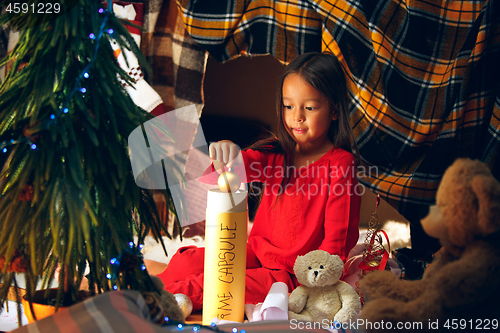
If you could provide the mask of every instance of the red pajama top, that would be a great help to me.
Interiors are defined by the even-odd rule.
[[[340,256],[345,263],[350,251],[357,242],[359,236],[358,229],[362,187],[358,185],[356,177],[356,165],[353,155],[340,148],[333,148],[322,157],[308,166],[297,169],[291,166],[283,169],[283,155],[252,150],[242,151],[244,167],[236,167],[234,171],[241,175],[242,180],[247,183],[257,181],[265,184],[262,199],[254,220],[253,226],[248,239],[247,260],[257,260],[261,267],[272,269],[284,269],[293,274],[293,266],[298,255],[303,255],[312,250],[320,249]],[[213,183],[214,174],[210,174],[211,168],[200,181]],[[282,178],[287,171],[290,176],[290,181],[285,187],[281,187]],[[275,205],[276,196],[284,189],[284,193]]]

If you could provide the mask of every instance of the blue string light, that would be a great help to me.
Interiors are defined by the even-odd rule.
[[[96,59],[100,43],[99,42],[104,33],[106,24],[112,12],[112,0],[107,0],[108,5],[106,9],[102,8],[99,8],[98,12],[105,15],[102,22],[99,30],[96,35],[95,33],[89,33],[89,38],[96,41],[93,56],[90,62],[85,67],[77,78],[73,89],[60,109],[59,114],[52,114],[48,117],[51,118],[40,126],[40,131],[44,130],[50,127],[61,114],[62,113],[69,113],[69,110],[67,106],[76,91],[86,92],[86,88],[80,88],[80,81],[84,78],[89,78],[89,71]],[[30,139],[38,133],[36,133],[18,140],[14,140],[14,139],[2,141],[0,136],[0,148],[3,153],[7,153],[8,151],[7,146],[24,142],[31,145]],[[108,33],[114,33],[113,29],[107,29]]]
[[[164,318],[164,323],[161,325],[162,327],[173,326],[177,327],[178,330],[186,329],[190,327],[193,332],[199,332],[202,328],[215,332],[220,332],[220,333],[228,331],[225,331],[219,330],[213,322],[210,326],[206,326],[198,324],[188,324],[180,322],[174,321],[167,317]],[[241,329],[240,333],[245,333],[245,331]]]

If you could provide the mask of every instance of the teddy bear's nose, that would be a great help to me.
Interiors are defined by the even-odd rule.
[[[315,278],[316,277],[317,277],[319,272],[318,271],[314,271]]]

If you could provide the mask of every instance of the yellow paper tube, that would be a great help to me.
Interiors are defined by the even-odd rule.
[[[217,189],[208,190],[205,235],[205,251],[204,284],[202,319],[203,325],[210,325],[214,318],[239,322],[243,322],[244,318],[245,290],[246,264],[247,218],[247,192],[241,190],[234,193],[224,193]]]

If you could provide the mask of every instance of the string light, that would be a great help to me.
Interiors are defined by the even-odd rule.
[[[104,17],[99,30],[97,34],[91,33],[89,34],[89,38],[96,41],[93,56],[91,60],[82,71],[80,76],[78,76],[73,89],[60,109],[65,115],[70,110],[66,107],[76,91],[78,90],[85,94],[87,88],[80,88],[80,79],[89,77],[89,71],[95,61],[100,43],[99,42],[104,33],[106,24],[112,11],[112,0],[107,0],[108,5],[106,9],[100,7],[97,11],[101,14],[105,13]],[[28,143],[32,147],[33,147],[29,139],[38,133],[35,133],[20,140],[4,140],[0,136],[0,148],[4,154],[8,152],[6,146],[12,145],[23,142]],[[60,114],[52,114],[48,117],[51,118],[40,126],[40,131],[49,128]],[[108,33],[113,33],[114,29],[107,29]]]
[[[213,323],[209,326],[206,326],[198,324],[188,324],[180,322],[174,321],[167,317],[165,317],[164,320],[165,322],[161,325],[162,327],[171,326],[175,326],[180,330],[191,327],[192,331],[194,332],[198,332],[203,328],[207,330],[209,330],[213,332],[228,332],[226,331],[222,331],[217,328],[215,323]],[[240,333],[245,333],[245,331],[241,329]]]
[[[87,89],[84,87],[82,87],[80,91],[83,93],[86,93]]]

